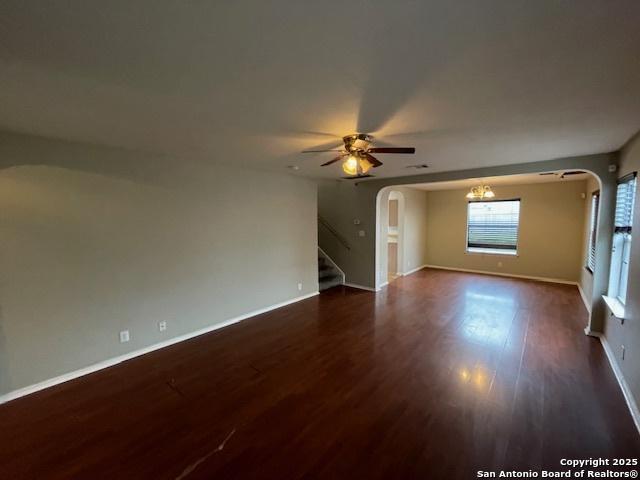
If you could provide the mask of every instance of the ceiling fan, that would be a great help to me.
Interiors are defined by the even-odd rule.
[[[350,176],[344,178],[359,178],[371,176],[367,173],[372,169],[381,166],[383,163],[373,156],[372,153],[389,154],[415,154],[415,148],[411,147],[370,147],[373,140],[373,136],[361,133],[343,136],[344,148],[340,149],[316,150],[306,150],[301,153],[332,152],[339,152],[337,156],[331,160],[322,164],[321,166],[327,166],[344,159],[342,166],[343,171]]]

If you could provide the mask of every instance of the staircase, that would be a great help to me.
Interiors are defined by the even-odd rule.
[[[322,291],[338,285],[342,285],[344,282],[344,274],[319,247],[318,249],[318,259],[319,281],[319,291]]]

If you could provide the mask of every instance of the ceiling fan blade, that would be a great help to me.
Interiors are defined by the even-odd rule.
[[[367,159],[373,166],[373,168],[379,167],[379,166],[383,165],[383,163],[368,153],[366,153],[364,154]]]
[[[335,139],[341,139],[341,136],[333,133],[319,131],[305,130],[299,130],[297,131],[293,131],[294,134],[298,134],[312,136],[320,137],[321,136],[327,137],[331,137]]]
[[[368,153],[383,153],[406,154],[415,154],[415,147],[381,147],[375,148],[375,147],[367,150]]]
[[[345,155],[346,154],[342,154],[329,161],[322,164],[320,165],[323,166],[327,166],[332,164],[342,159]]]

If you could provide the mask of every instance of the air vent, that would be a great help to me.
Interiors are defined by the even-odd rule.
[[[419,169],[425,169],[430,167],[426,164],[416,164],[414,165],[409,165],[404,168],[408,168]]]
[[[561,174],[558,172],[547,172],[539,173],[539,175],[544,176],[555,176],[559,175],[561,180],[562,179],[563,179],[567,176],[577,175],[581,175],[587,173],[584,171],[566,171]]]

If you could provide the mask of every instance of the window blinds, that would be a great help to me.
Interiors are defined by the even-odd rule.
[[[476,202],[468,202],[468,248],[497,249],[515,251],[517,247],[520,200],[510,200],[506,201]]]
[[[635,197],[636,179],[635,173],[620,179],[618,184],[617,191],[615,215],[615,232],[631,233],[632,221]]]
[[[597,192],[592,194],[591,201],[590,230],[589,250],[588,255],[588,260],[587,267],[593,272],[595,268],[596,243],[597,225],[598,221],[599,199],[599,193]]]

